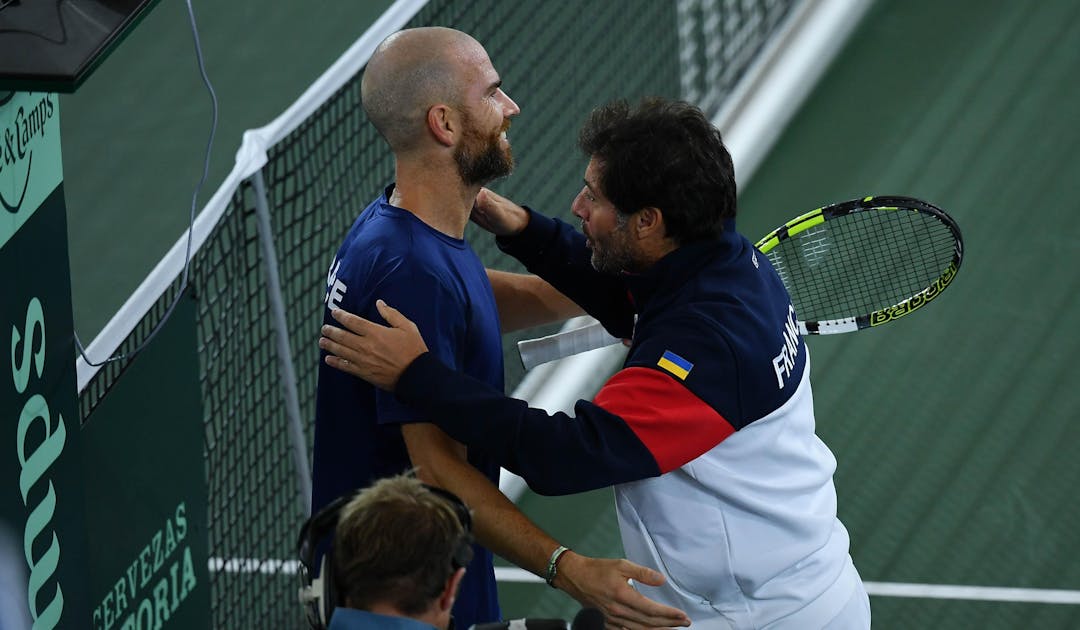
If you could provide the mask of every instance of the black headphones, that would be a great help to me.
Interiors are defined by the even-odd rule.
[[[308,622],[313,630],[325,630],[335,607],[341,604],[333,573],[333,537],[342,509],[362,491],[356,490],[332,501],[305,522],[300,530],[297,545],[299,559],[298,574],[300,582],[299,599],[306,612]],[[452,508],[465,533],[458,543],[451,558],[451,565],[455,571],[468,565],[473,556],[472,541],[472,519],[468,508],[455,494],[438,487],[422,484],[425,489],[445,500]],[[320,566],[316,566],[316,556],[320,546],[325,540],[327,544]]]

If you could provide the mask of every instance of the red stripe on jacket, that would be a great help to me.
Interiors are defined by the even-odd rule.
[[[621,417],[653,455],[662,474],[676,469],[710,450],[734,432],[733,426],[716,411],[671,376],[657,370],[643,367],[630,367],[617,372],[601,389],[594,398],[594,403],[605,410]]]

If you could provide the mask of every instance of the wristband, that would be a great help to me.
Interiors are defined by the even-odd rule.
[[[570,549],[560,544],[552,553],[547,564],[547,570],[545,580],[548,585],[554,588],[553,582],[557,574],[557,565],[559,558]]]

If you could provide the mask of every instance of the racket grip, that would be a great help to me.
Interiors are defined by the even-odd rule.
[[[620,343],[621,340],[611,335],[597,322],[578,328],[538,338],[518,342],[519,353],[525,370],[529,370],[541,364],[584,352]]]

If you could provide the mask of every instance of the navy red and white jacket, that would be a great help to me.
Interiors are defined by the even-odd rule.
[[[396,395],[471,448],[489,452],[541,494],[567,494],[613,485],[624,549],[629,559],[664,572],[668,581],[660,588],[637,586],[648,597],[687,611],[697,628],[824,627],[862,587],[848,554],[849,536],[836,516],[835,458],[815,434],[807,348],[797,331],[789,295],[767,259],[728,223],[719,240],[681,246],[641,275],[606,276],[592,269],[584,237],[568,224],[532,213],[526,231],[498,244],[584,308],[616,336],[633,339],[624,365],[590,401],[578,401],[572,416],[537,409],[449,369],[425,353],[399,379]]]

